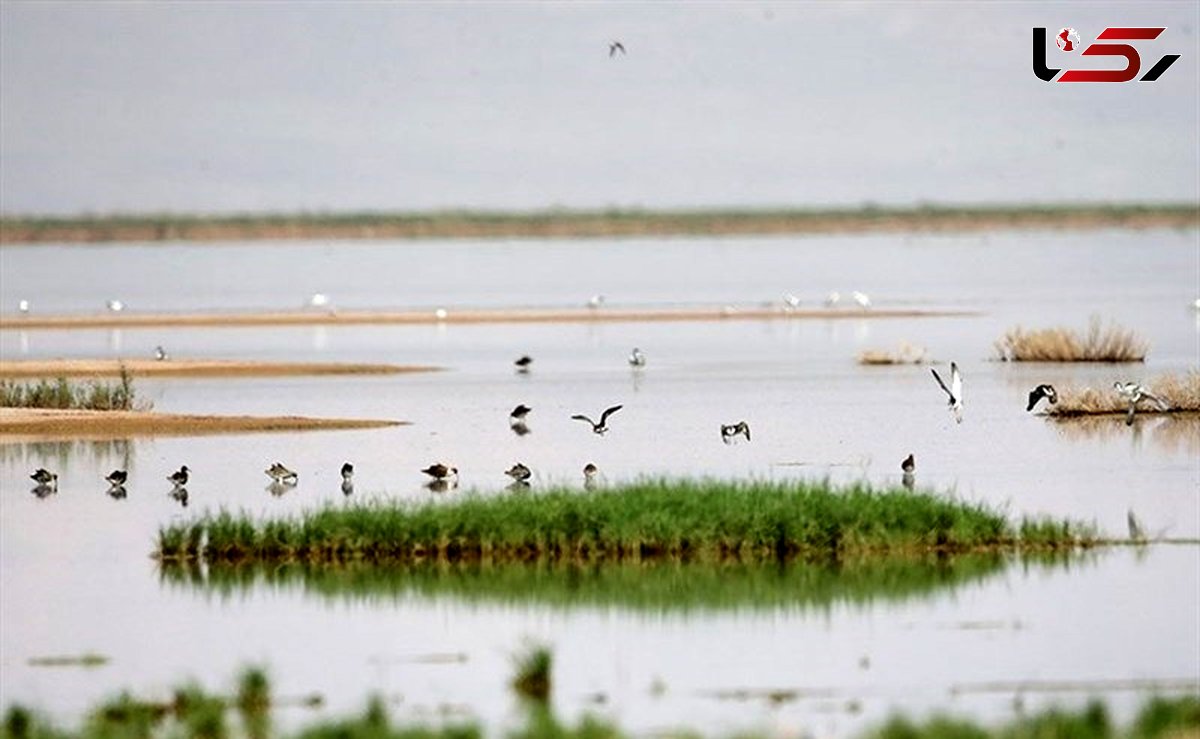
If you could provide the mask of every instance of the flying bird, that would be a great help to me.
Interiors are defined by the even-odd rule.
[[[609,45],[609,54],[610,58],[614,57],[619,52],[624,56],[626,53],[626,49],[620,41],[613,40]]]
[[[529,355],[523,355],[513,362],[519,373],[528,373],[534,360]]]
[[[726,444],[730,444],[734,441],[736,436],[743,435],[748,443],[751,439],[750,434],[750,429],[748,423],[744,421],[740,421],[736,423],[727,425],[722,424],[720,429],[722,441]]]
[[[645,356],[638,347],[634,347],[628,359],[629,365],[634,368],[640,368],[645,366],[646,360]]]
[[[190,469],[184,464],[179,470],[169,475],[167,479],[174,484],[175,487],[180,488],[186,485],[189,479]],[[184,500],[184,505],[186,505],[186,496]]]
[[[44,468],[38,468],[35,472],[30,475],[30,478],[40,485],[55,485],[56,487],[58,477],[56,473],[52,473]]]
[[[1158,409],[1164,411],[1170,406],[1160,398],[1150,393],[1140,384],[1136,382],[1129,382],[1123,383],[1118,381],[1114,383],[1114,388],[1122,398],[1129,402],[1129,407],[1126,424],[1133,425],[1137,404],[1143,400],[1149,400],[1155,403]]]
[[[516,481],[521,482],[529,480],[532,474],[531,469],[522,463],[518,462],[504,473]]]
[[[608,431],[606,423],[609,416],[623,408],[623,405],[616,405],[605,410],[602,414],[598,423],[593,421],[588,417],[582,414],[578,414],[571,416],[572,420],[577,420],[584,421],[590,424],[595,434],[602,435]]]
[[[124,485],[127,480],[127,471],[125,470],[115,469],[103,479],[111,485],[115,487]]]
[[[962,378],[955,362],[951,362],[951,380],[949,388],[935,370],[931,368],[932,373],[939,385],[948,395],[948,407],[954,413],[956,422],[961,424],[963,405],[963,387]]]
[[[458,472],[458,468],[441,463],[435,463],[420,471],[438,481],[445,481],[451,478],[457,478]]]
[[[264,471],[275,483],[294,484],[298,481],[298,474],[280,463],[275,461],[269,468]]]
[[[1028,397],[1027,412],[1032,411],[1039,401],[1044,398],[1051,404],[1057,404],[1057,393],[1054,387],[1048,384],[1040,384],[1034,390],[1030,392]]]

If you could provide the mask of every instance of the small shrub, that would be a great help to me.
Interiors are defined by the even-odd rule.
[[[999,359],[1003,361],[1080,362],[1143,362],[1150,346],[1132,331],[1111,324],[1105,329],[1098,318],[1093,316],[1086,334],[1081,336],[1074,329],[1063,328],[1028,330],[1018,327],[1010,330],[994,344]]]

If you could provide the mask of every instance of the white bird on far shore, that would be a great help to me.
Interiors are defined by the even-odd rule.
[[[866,294],[859,291],[854,291],[852,294],[853,300],[857,303],[859,307],[865,310],[871,308],[871,300]]]

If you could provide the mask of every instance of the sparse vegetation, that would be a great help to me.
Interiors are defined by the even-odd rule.
[[[895,351],[883,350],[865,350],[858,355],[858,363],[862,365],[875,366],[884,365],[925,364],[930,362],[927,351],[924,347],[919,347],[902,341]]]
[[[202,559],[208,562],[299,562],[530,561],[637,561],[667,559],[694,561],[773,561],[881,556],[927,552],[962,553],[971,551],[1069,548],[1094,543],[1092,531],[1076,523],[1056,522],[1048,526],[1009,522],[1003,515],[983,505],[967,503],[928,492],[875,489],[863,483],[840,487],[822,481],[744,482],[649,479],[589,493],[562,487],[534,495],[482,496],[467,494],[453,501],[371,502],[341,507],[330,506],[291,517],[259,521],[245,514],[211,513],[191,522],[172,523],[160,529],[156,554],[162,560]]]
[[[549,699],[552,683],[553,653],[548,646],[541,644],[530,644],[514,658],[515,674],[511,683],[514,690],[524,697],[544,702]]]
[[[1149,348],[1148,343],[1133,332],[1113,324],[1105,328],[1098,317],[1093,317],[1085,334],[1081,335],[1073,329],[1061,328],[1026,330],[1020,327],[1009,330],[994,346],[1001,361],[1057,362],[1108,362],[1119,363],[1144,361]]]
[[[1193,370],[1181,376],[1176,374],[1161,375],[1146,383],[1146,389],[1163,403],[1161,406],[1148,400],[1138,403],[1137,414],[1192,412],[1200,412],[1200,370]],[[1123,397],[1111,386],[1102,388],[1066,386],[1058,389],[1058,400],[1056,404],[1046,406],[1046,415],[1058,417],[1071,417],[1116,414],[1125,415],[1129,409],[1129,401]]]
[[[122,366],[117,383],[103,383],[96,381],[82,383],[70,381],[63,377],[52,380],[41,380],[33,383],[10,381],[0,382],[0,407],[59,409],[79,409],[109,411],[149,410],[151,405],[148,401],[138,401],[131,374]]]

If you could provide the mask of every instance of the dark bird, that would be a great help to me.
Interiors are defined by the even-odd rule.
[[[264,471],[275,483],[289,483],[293,485],[298,481],[298,474],[283,465],[277,461]]]
[[[612,41],[609,45],[609,54],[610,58],[614,57],[619,51],[622,55],[626,54],[626,49],[620,41]]]
[[[523,422],[532,409],[524,404],[520,404],[512,410],[509,417],[510,423],[519,422]]]
[[[127,471],[118,469],[112,471],[109,475],[104,478],[106,482],[113,486],[122,486],[127,480]]]
[[[518,462],[506,471],[505,474],[517,481],[523,482],[528,480],[532,474],[531,469],[522,463]]]
[[[598,423],[593,421],[587,416],[580,414],[573,415],[571,420],[577,420],[584,421],[590,424],[594,433],[601,435],[607,432],[608,428],[606,422],[609,416],[623,408],[623,405],[616,405],[605,410],[602,414]]]
[[[527,355],[523,355],[513,362],[516,367],[518,372],[525,373],[529,372],[533,361],[531,357]]]
[[[915,472],[915,459],[913,454],[909,454],[901,463],[901,468],[904,473],[911,474]]]
[[[935,370],[931,368],[932,373],[939,385],[948,395],[948,407],[954,414],[957,423],[962,423],[963,395],[963,381],[955,362],[951,362],[951,380],[949,388]]]
[[[728,425],[721,425],[721,437],[723,442],[730,445],[738,435],[743,435],[748,443],[751,439],[750,434],[750,429],[748,423],[744,421],[740,421],[736,423]]]
[[[173,483],[177,488],[181,488],[186,485],[189,479],[189,468],[184,464],[179,470],[171,474],[167,479]],[[186,505],[186,493],[184,496],[184,505]]]
[[[446,480],[450,478],[457,478],[458,472],[457,467],[448,466],[442,463],[435,463],[420,471],[439,481]]]
[[[354,468],[352,464],[346,461],[342,466],[340,472],[342,478],[344,482],[348,482],[352,479],[354,472]]]
[[[40,485],[47,485],[56,486],[58,477],[57,474],[50,472],[44,468],[38,468],[35,472],[30,475],[30,478]]]
[[[1053,386],[1048,384],[1040,384],[1034,390],[1030,392],[1028,397],[1027,412],[1032,411],[1039,401],[1044,398],[1052,405],[1057,403],[1057,393]]]
[[[159,345],[155,349],[155,359],[158,361],[164,361],[169,358],[167,353],[163,346]]]

